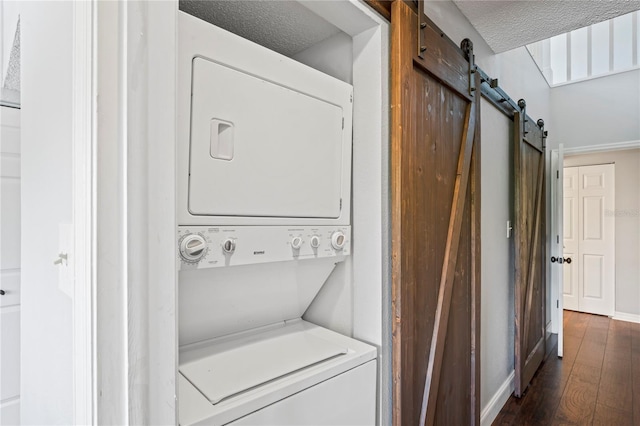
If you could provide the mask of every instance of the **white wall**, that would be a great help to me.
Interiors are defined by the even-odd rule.
[[[490,155],[485,148],[482,158],[482,170],[481,185],[483,197],[481,206],[482,258],[482,270],[481,275],[482,295],[481,325],[482,329],[481,360],[483,366],[481,404],[483,408],[497,389],[513,370],[514,322],[514,272],[510,262],[511,252],[506,233],[506,224],[508,220],[513,222],[513,202],[511,178],[513,167],[496,167],[497,164],[509,165],[513,154],[512,141],[513,122],[484,99],[481,107],[482,145],[491,147]],[[489,197],[491,202],[485,202]]]
[[[0,266],[0,288],[6,293],[0,297],[0,425],[12,425],[19,424],[20,398],[20,241],[20,109],[0,107]]]
[[[353,80],[353,43],[351,37],[343,32],[340,32],[335,35],[328,38],[296,54],[292,58],[311,67],[316,69],[345,82],[352,84]]]
[[[636,316],[640,321],[640,149],[634,149],[566,156],[564,162],[564,167],[615,163],[615,212],[611,213],[615,215],[615,305],[616,317],[619,313]]]
[[[635,70],[551,88],[551,109],[555,125],[552,129],[550,138],[555,147],[558,143],[563,143],[565,148],[581,147],[619,142],[640,141],[640,70]]]
[[[72,2],[26,2],[23,7],[21,22],[22,38],[22,244],[21,267],[22,271],[21,362],[21,420],[23,424],[73,424],[72,386],[72,301],[59,288],[57,267],[53,263],[59,251],[58,240],[58,225],[71,222],[71,98],[73,89],[71,72]]]
[[[512,266],[508,263],[510,242],[506,237],[506,219],[514,220],[510,213],[512,202],[507,182],[511,179],[511,153],[508,148],[511,136],[509,124],[489,103],[482,102],[482,217],[481,230],[482,236],[481,351],[481,409],[483,413],[483,423],[491,422],[512,390],[510,376],[514,368],[513,360],[514,354],[514,292],[511,272]],[[428,1],[425,6],[426,14],[457,44],[466,37],[472,40],[477,64],[492,78],[498,78],[500,86],[515,100],[522,98],[527,101],[527,113],[534,119],[543,118],[547,129],[554,133],[554,121],[550,109],[550,89],[525,47],[495,55],[453,3],[449,1]]]

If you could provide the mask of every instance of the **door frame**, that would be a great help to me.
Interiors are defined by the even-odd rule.
[[[90,0],[73,4],[72,62],[74,89],[72,108],[72,172],[73,248],[68,260],[73,272],[73,415],[75,424],[175,424],[177,420],[176,400],[177,390],[176,268],[174,248],[175,218],[175,86],[164,82],[175,81],[175,56],[177,0],[151,3],[124,3]],[[169,138],[171,143],[152,143]],[[145,80],[146,85],[134,84]]]
[[[584,154],[609,151],[623,150],[627,149],[640,148],[640,140],[628,141],[618,142],[587,146],[580,146],[567,148],[563,148],[564,154]],[[562,357],[561,347],[563,346],[562,340],[564,333],[562,302],[562,297],[563,295],[561,286],[556,286],[554,295],[559,302],[560,310],[558,325],[558,356]],[[614,306],[614,316],[615,314],[615,286],[614,289],[614,298],[613,302]],[[551,216],[558,214],[556,210],[551,210]],[[560,239],[563,240],[563,235],[560,235]]]
[[[563,256],[562,250],[563,230],[563,175],[559,172],[563,170],[564,144],[559,144],[558,148],[550,151],[550,183],[549,200],[550,212],[549,216],[550,236],[548,243],[547,251],[548,255],[546,260],[549,261],[549,256]],[[563,355],[563,298],[561,297],[563,293],[563,273],[562,268],[556,268],[557,264],[553,264],[548,268],[551,298],[551,309],[553,304],[554,297],[557,302],[557,306],[551,316],[550,331],[558,334],[557,355],[560,359]],[[557,237],[555,243],[553,236]],[[554,245],[557,247],[554,251]]]
[[[94,298],[96,286],[95,266],[95,212],[93,200],[93,190],[95,179],[94,157],[96,140],[94,133],[95,110],[93,84],[94,21],[93,17],[94,5],[93,1],[73,2],[72,76],[74,87],[72,101],[72,250],[68,259],[73,275],[72,333],[73,339],[73,416],[75,424],[96,424],[95,409],[96,383],[94,375],[96,357],[94,335]]]
[[[107,2],[92,0],[93,8],[93,86],[95,151],[93,155],[93,195],[95,251],[94,264],[95,293],[94,302],[95,388],[101,390],[95,396],[94,416],[97,424],[177,424],[177,303],[176,294],[177,270],[175,253],[176,205],[176,166],[175,162],[176,116],[176,50],[178,1],[146,2]]]

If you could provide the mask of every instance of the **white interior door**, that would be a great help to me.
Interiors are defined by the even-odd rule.
[[[615,256],[614,236],[615,228],[615,218],[613,214],[615,207],[615,166],[610,164],[566,168],[564,174],[564,257],[572,262],[564,262],[564,286],[563,299],[565,308],[578,311],[610,316],[614,314]]]
[[[563,252],[562,256],[566,259],[571,259],[571,262],[563,262],[563,308],[571,310],[579,310],[579,284],[577,267],[578,263],[579,237],[579,228],[578,224],[579,218],[579,199],[578,168],[565,168],[563,175]]]
[[[15,425],[20,423],[20,185],[20,109],[0,107],[0,250],[0,408],[0,425]]]
[[[614,314],[615,252],[614,240],[615,220],[614,212],[615,204],[614,194],[615,176],[615,166],[611,164],[578,167],[580,188],[579,199],[579,259],[578,263],[580,299],[579,307],[580,311],[610,316]]]

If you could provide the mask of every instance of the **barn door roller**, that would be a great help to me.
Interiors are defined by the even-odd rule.
[[[418,36],[417,51],[418,49],[417,56],[424,60],[424,53],[427,49],[423,30],[426,28],[427,24],[425,20],[424,5],[424,0],[418,0],[418,20],[417,18],[418,26],[418,30],[417,32]]]
[[[466,37],[461,43],[460,47],[468,61],[469,92],[469,96],[473,97],[476,90],[476,86],[475,77],[476,70],[475,59],[473,51],[473,44],[471,40]]]

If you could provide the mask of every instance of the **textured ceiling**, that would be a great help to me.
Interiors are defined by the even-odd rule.
[[[1,78],[0,99],[0,104],[16,105],[20,105],[20,22],[19,17],[17,22],[11,50],[9,56],[8,64],[6,74]]]
[[[179,0],[180,9],[190,14],[287,56],[292,56],[319,42],[337,34],[340,30],[295,1],[253,0],[248,1],[240,0],[224,0],[220,1],[202,0]]]
[[[9,58],[9,62],[7,72],[3,84],[3,88],[20,91],[20,21],[18,20],[12,47]]]
[[[498,53],[509,50],[579,28],[603,21],[640,9],[640,0],[559,0],[531,0],[505,1],[483,0],[453,0],[458,7],[494,51]]]

